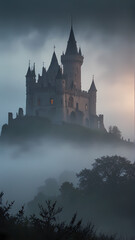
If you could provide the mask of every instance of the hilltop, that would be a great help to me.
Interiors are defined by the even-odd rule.
[[[13,120],[10,124],[4,124],[2,128],[1,135],[1,142],[16,143],[22,143],[28,141],[36,141],[43,138],[48,139],[55,139],[69,142],[79,144],[84,144],[86,145],[94,143],[101,144],[103,143],[115,145],[119,145],[123,146],[125,145],[130,147],[134,147],[134,143],[126,141],[121,138],[119,138],[113,134],[108,133],[106,130],[102,131],[97,129],[91,129],[75,124],[71,124],[63,122],[62,124],[57,124],[46,118],[42,117],[29,117],[25,116],[22,118],[17,118]]]

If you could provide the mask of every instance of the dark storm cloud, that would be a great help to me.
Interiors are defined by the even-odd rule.
[[[134,26],[135,20],[135,0],[83,0],[56,0],[58,1],[50,0],[11,0],[13,1],[5,0],[0,0],[0,26],[1,40],[7,38],[11,39],[17,36],[27,35],[29,32],[34,31],[42,32],[46,35],[47,32],[53,28],[59,28],[62,34],[64,29],[70,21],[70,15],[72,15],[76,25],[80,25],[86,24],[91,27],[97,30],[111,35],[119,32],[123,33],[123,32],[129,35],[131,34]]]

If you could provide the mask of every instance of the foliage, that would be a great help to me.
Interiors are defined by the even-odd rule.
[[[93,164],[92,163],[93,168],[91,170],[89,169],[85,169],[80,172],[77,176],[79,179],[81,189],[82,188],[91,188],[92,186],[97,187],[95,186],[100,186],[104,184],[122,184],[126,183],[126,184],[132,181],[135,181],[135,163],[132,164],[130,161],[123,157],[115,155],[116,156],[104,156],[100,158],[97,158]]]
[[[117,232],[120,234],[127,234],[129,230],[130,236],[134,236],[135,232],[134,230],[135,214],[134,204],[135,200],[135,164],[123,157],[115,155],[113,156],[105,156],[96,159],[92,165],[91,169],[83,169],[77,176],[79,180],[79,187],[75,188],[72,183],[68,182],[63,183],[60,188],[60,195],[52,199],[54,200],[47,200],[47,196],[43,194],[42,196],[42,203],[38,204],[39,215],[32,214],[29,218],[24,216],[24,206],[19,210],[17,214],[13,215],[10,212],[14,203],[14,202],[3,204],[3,191],[0,195],[0,234],[6,233],[12,239],[26,239],[67,240],[111,240],[116,239],[116,237],[97,233],[94,226],[95,224],[106,232],[109,228],[111,233]],[[86,224],[91,218],[94,225],[91,223],[87,225]],[[36,202],[41,199],[37,197]],[[82,224],[82,218],[85,225]],[[62,207],[57,207],[57,205]]]
[[[64,195],[68,195],[72,194],[74,190],[73,183],[65,182],[61,185],[60,190],[61,193],[64,197]]]
[[[93,224],[89,224],[85,227],[82,227],[82,220],[77,221],[77,214],[74,214],[68,225],[64,222],[57,223],[56,217],[62,210],[62,208],[58,207],[56,207],[57,202],[51,202],[50,200],[46,201],[46,208],[44,208],[40,205],[39,204],[40,213],[40,217],[42,218],[38,218],[34,215],[31,216],[30,219],[27,219],[27,227],[26,224],[24,229],[24,207],[14,216],[12,216],[9,212],[13,204],[13,201],[12,203],[5,206],[2,205],[2,201],[3,193],[1,193],[0,196],[0,205],[1,203],[0,212],[0,222],[4,224],[0,225],[0,239],[6,239],[9,237],[12,239],[24,239],[28,240],[29,239],[33,239],[60,240],[101,240],[99,239],[106,240],[112,240],[115,238],[111,238],[107,235],[97,236]],[[3,222],[3,219],[6,219],[6,223],[5,221]],[[12,222],[10,221],[12,218]]]
[[[36,226],[40,227],[42,230],[45,226],[48,227],[53,224],[56,220],[56,215],[59,214],[62,210],[62,208],[58,207],[56,210],[56,200],[53,204],[49,199],[47,202],[46,200],[46,208],[45,208],[41,205],[39,205],[40,213],[39,212],[41,219],[38,218],[34,215],[32,215],[30,219],[31,219],[32,224],[34,224]]]
[[[60,190],[60,194],[54,198],[52,198],[53,201],[57,201],[58,205],[62,206],[63,210],[59,216],[62,221],[70,222],[74,212],[78,212],[77,213],[78,218],[82,218],[85,225],[91,219],[98,228],[102,231],[106,231],[112,233],[117,232],[122,235],[129,233],[130,236],[134,236],[135,232],[134,228],[135,216],[135,210],[134,206],[135,198],[135,163],[131,163],[130,161],[125,158],[120,156],[115,155],[113,156],[104,156],[95,160],[90,169],[84,169],[79,173],[77,175],[79,182],[79,187],[74,187],[73,183],[69,182],[65,182],[61,185]],[[37,203],[41,201],[43,208],[46,206],[42,203],[47,200],[47,196],[42,196],[42,200],[38,195],[29,205],[33,211],[37,210],[36,205],[38,205]]]
[[[117,126],[110,126],[109,129],[109,134],[110,134],[116,138],[119,139],[121,139],[122,135],[121,137],[121,132]]]

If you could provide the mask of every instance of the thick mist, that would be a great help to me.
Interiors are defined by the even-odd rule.
[[[135,161],[135,151],[133,148],[119,147],[114,147],[110,145],[90,145],[84,144],[80,145],[75,143],[63,142],[59,140],[44,139],[33,143],[26,143],[20,146],[8,145],[0,145],[0,191],[4,191],[5,199],[11,200],[15,200],[18,207],[22,204],[27,202],[31,200],[37,193],[40,186],[44,185],[46,178],[56,178],[59,182],[63,172],[72,172],[74,176],[71,180],[76,186],[77,182],[75,178],[75,173],[77,173],[81,170],[85,168],[91,168],[91,165],[95,159],[102,156],[110,155],[119,155],[127,158],[131,161]],[[65,180],[71,181],[68,176],[66,180],[66,173],[65,176]]]
[[[68,40],[70,28],[70,17],[72,13],[74,31],[78,47],[80,47],[84,56],[84,63],[82,67],[82,89],[88,90],[90,86],[93,73],[95,76],[95,83],[98,91],[97,96],[97,114],[104,114],[104,120],[107,130],[110,125],[117,125],[122,132],[123,138],[134,140],[134,83],[135,49],[135,33],[134,29],[135,17],[135,4],[134,0],[121,0],[117,1],[113,0],[108,1],[104,0],[100,1],[96,0],[76,1],[63,1],[59,0],[55,1],[32,0],[19,2],[14,0],[12,2],[6,1],[1,1],[0,14],[0,82],[0,107],[1,111],[0,120],[0,128],[7,120],[7,113],[12,111],[15,115],[19,107],[23,107],[25,112],[25,76],[27,69],[29,60],[31,60],[31,65],[36,62],[36,74],[41,73],[43,62],[47,70],[50,63],[54,44],[56,47],[56,52],[59,62],[62,52],[66,50],[66,45]]]

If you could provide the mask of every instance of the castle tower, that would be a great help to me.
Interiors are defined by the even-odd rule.
[[[74,88],[78,90],[81,90],[81,66],[83,62],[83,57],[81,53],[81,52],[80,48],[78,52],[77,47],[77,46],[73,30],[73,29],[72,25],[71,28],[69,38],[67,45],[66,51],[64,55],[64,52],[63,55],[61,57],[61,61],[63,65],[63,71],[66,82],[66,89],[70,89]]]
[[[29,64],[26,76],[26,115],[32,115],[33,103],[33,88],[36,82],[35,66],[35,63],[32,70],[30,68],[30,62]]]
[[[65,87],[65,80],[63,78],[62,70],[60,66],[59,65],[59,69],[56,77],[56,88],[57,92],[59,92],[64,93]]]
[[[89,93],[90,103],[90,114],[92,115],[96,115],[96,95],[97,91],[94,81],[94,75],[92,81],[90,88],[88,92]]]
[[[47,72],[47,78],[49,79],[49,83],[52,85],[55,85],[55,79],[59,69],[59,66],[57,58],[55,51],[54,50],[52,57],[50,65]]]

